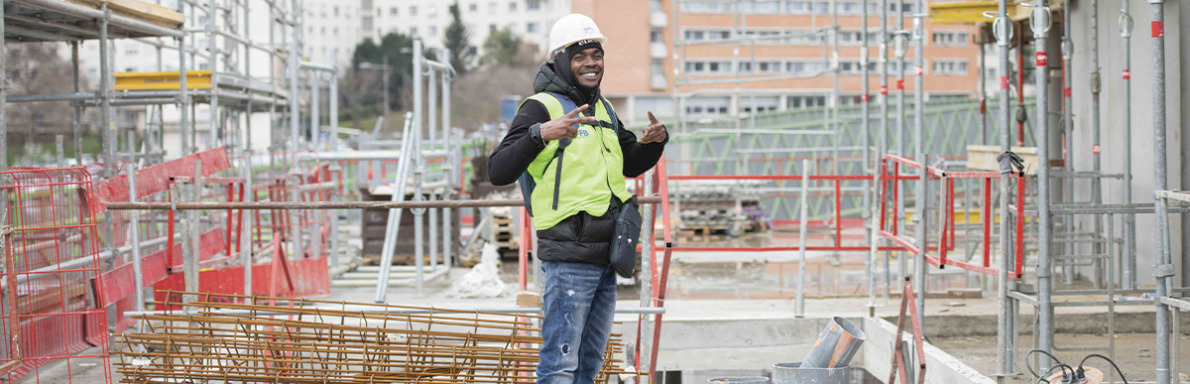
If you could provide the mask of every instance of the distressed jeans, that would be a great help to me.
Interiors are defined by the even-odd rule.
[[[612,328],[616,299],[616,275],[610,266],[578,262],[542,261],[542,269],[545,274],[545,288],[543,297],[544,317],[542,328],[543,342],[540,353],[540,361],[536,369],[537,384],[584,384],[593,383],[603,364],[605,348]]]

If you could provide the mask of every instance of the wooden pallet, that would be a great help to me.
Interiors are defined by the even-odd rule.
[[[677,238],[694,241],[724,240],[730,237],[727,233],[728,225],[702,225],[700,226],[685,226],[677,231]]]

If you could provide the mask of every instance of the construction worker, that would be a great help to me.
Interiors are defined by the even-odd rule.
[[[535,94],[522,102],[506,136],[489,158],[489,179],[495,185],[508,185],[522,178],[522,189],[534,184],[527,201],[538,238],[537,256],[541,261],[545,284],[542,298],[544,309],[540,362],[536,370],[538,384],[593,383],[602,366],[605,347],[611,331],[616,299],[616,274],[608,263],[616,214],[633,195],[626,188],[624,177],[637,177],[653,167],[661,156],[668,138],[666,128],[649,112],[650,122],[639,141],[634,133],[624,128],[611,106],[600,94],[600,84],[604,74],[604,45],[607,41],[591,18],[580,14],[570,14],[559,19],[551,29],[549,58],[541,65],[533,83]]]

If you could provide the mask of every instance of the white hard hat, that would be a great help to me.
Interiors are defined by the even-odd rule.
[[[588,40],[598,40],[602,46],[607,43],[607,39],[600,31],[598,27],[590,17],[581,14],[573,13],[561,18],[555,22],[550,32],[549,39],[549,49],[548,54],[553,55],[559,50],[577,42]]]

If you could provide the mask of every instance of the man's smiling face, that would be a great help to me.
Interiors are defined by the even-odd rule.
[[[601,48],[592,47],[581,51],[573,55],[570,60],[571,70],[577,79],[578,83],[587,88],[597,88],[600,84],[602,78],[604,67],[603,52]]]

